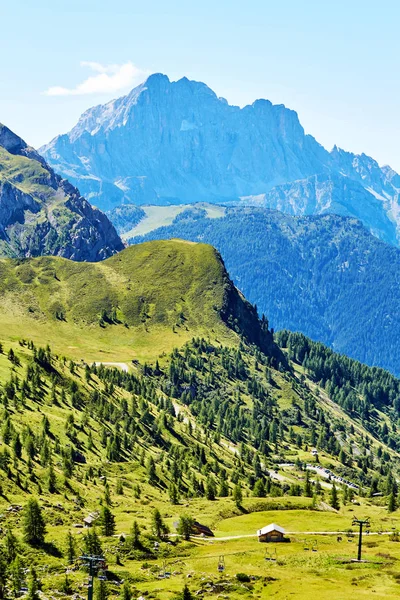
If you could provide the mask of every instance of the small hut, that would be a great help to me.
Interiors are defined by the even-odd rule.
[[[214,537],[214,534],[209,527],[202,524],[196,521],[194,521],[192,525],[192,530],[194,534],[201,535],[209,537]]]
[[[285,530],[281,527],[273,523],[257,531],[258,538],[259,542],[289,542],[290,539],[284,537]]]

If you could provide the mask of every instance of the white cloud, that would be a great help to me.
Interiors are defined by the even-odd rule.
[[[130,62],[120,65],[103,65],[97,62],[83,61],[80,67],[88,68],[97,74],[90,76],[74,88],[69,88],[58,86],[48,88],[44,93],[49,96],[87,95],[94,94],[112,93],[120,91],[130,87],[142,80],[147,73],[140,69]]]

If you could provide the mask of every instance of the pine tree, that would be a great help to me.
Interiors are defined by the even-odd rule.
[[[111,506],[112,502],[111,499],[110,491],[109,487],[108,482],[105,482],[104,491],[104,501],[107,506]]]
[[[116,528],[115,521],[115,517],[107,505],[102,508],[100,519],[100,523],[102,535],[110,537],[110,536],[114,535]]]
[[[207,478],[206,489],[206,496],[208,500],[214,501],[216,497],[216,490],[215,483],[212,477]]]
[[[228,497],[229,495],[229,487],[227,482],[224,478],[221,482],[218,492],[219,497]]]
[[[37,500],[33,498],[30,498],[25,509],[24,521],[23,523],[24,539],[27,544],[34,546],[39,546],[43,544],[46,531],[45,521],[42,514],[42,510]]]
[[[334,482],[332,485],[332,486],[330,498],[330,503],[333,509],[338,510],[340,509],[340,505],[337,490]]]
[[[164,538],[169,533],[168,528],[164,522],[161,515],[160,511],[156,508],[153,512],[152,517],[152,531],[156,538]]]
[[[265,487],[263,479],[258,479],[255,484],[253,490],[253,495],[256,497],[265,497],[266,495]]]
[[[30,574],[28,584],[28,592],[26,598],[26,600],[40,600],[40,597],[38,592],[39,588],[39,584],[36,573],[35,569],[32,567],[30,571]]]
[[[179,520],[178,523],[177,530],[178,534],[182,536],[185,540],[189,540],[192,533],[194,523],[194,519],[190,516],[186,515],[182,515]]]
[[[141,533],[140,528],[136,520],[134,520],[132,525],[131,532],[131,541],[132,547],[136,549],[140,547],[141,546],[140,537]]]
[[[102,556],[103,552],[100,540],[95,529],[89,531],[83,536],[84,546],[84,554],[91,555]]]
[[[237,507],[240,508],[243,500],[243,496],[242,489],[240,485],[241,484],[236,484],[233,491],[233,499]]]
[[[155,463],[154,464],[154,459],[150,456],[147,462],[147,474],[149,483],[154,483],[157,479]]]
[[[125,581],[120,594],[120,600],[131,600],[132,598],[132,591],[130,585],[128,581]]]
[[[181,596],[182,600],[193,600],[193,596],[188,587],[186,583],[183,589],[182,594]]]
[[[7,562],[9,564],[13,562],[16,558],[18,554],[19,547],[18,546],[18,542],[17,538],[11,529],[8,529],[5,536],[4,543]]]
[[[65,577],[63,582],[61,586],[61,591],[67,596],[72,596],[73,589],[72,588],[71,583],[69,579],[67,574],[65,574]]]
[[[173,483],[171,483],[169,487],[169,495],[171,504],[175,505],[179,504],[179,492],[177,486]]]
[[[66,541],[66,556],[69,564],[73,563],[76,556],[76,547],[74,538],[71,532],[69,531],[68,530]]]
[[[4,552],[2,548],[0,546],[0,598],[4,598],[5,596],[5,592],[8,580],[8,565],[6,557]]]
[[[116,488],[116,494],[119,495],[123,495],[124,491],[123,488],[123,484],[121,480],[122,479],[118,479],[117,481]]]
[[[397,504],[396,497],[393,490],[389,496],[388,503],[388,512],[394,512],[397,508]]]
[[[304,496],[308,497],[312,497],[313,494],[312,489],[312,485],[310,479],[310,475],[308,470],[306,470],[304,485],[303,492]]]
[[[47,482],[48,492],[52,494],[56,492],[56,476],[52,462],[50,461],[47,474]]]
[[[106,583],[104,580],[100,580],[97,585],[96,588],[96,592],[95,596],[96,600],[107,600],[108,596],[108,592]]]
[[[22,562],[18,555],[10,565],[9,571],[11,582],[11,588],[14,596],[16,599],[19,595],[24,579],[24,570]]]

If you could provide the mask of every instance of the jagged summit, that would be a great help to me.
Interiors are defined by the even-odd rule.
[[[274,198],[281,197],[280,209],[299,215],[338,211],[346,215],[360,215],[365,225],[385,241],[398,243],[400,236],[400,177],[388,167],[381,168],[377,162],[364,154],[358,155],[334,147],[330,153],[304,131],[297,113],[281,104],[275,105],[268,100],[258,99],[243,108],[231,105],[203,83],[185,77],[173,82],[165,74],[155,73],[125,96],[86,111],[70,133],[57,137],[40,151],[57,171],[69,177],[93,203],[108,210],[123,203],[136,204],[177,204],[197,202],[229,203],[242,201],[244,196],[250,204],[254,196],[265,195],[265,206],[274,208]],[[357,193],[350,194],[351,206],[341,201],[348,180],[350,189],[357,187]],[[313,201],[320,192],[324,197],[323,203]],[[318,177],[318,188],[309,184]],[[321,190],[321,177],[327,181]]]

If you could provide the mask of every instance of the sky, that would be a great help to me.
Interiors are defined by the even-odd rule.
[[[124,94],[153,72],[166,73],[172,81],[184,76],[204,82],[231,103],[243,106],[259,98],[266,98],[277,104],[283,104],[297,111],[303,127],[329,150],[334,144],[357,153],[364,152],[400,171],[400,68],[400,38],[399,34],[400,4],[397,0],[274,0],[168,0],[120,0],[112,2],[108,0],[16,0],[0,4],[0,57],[0,120],[32,145],[38,147],[72,128],[84,110]]]

